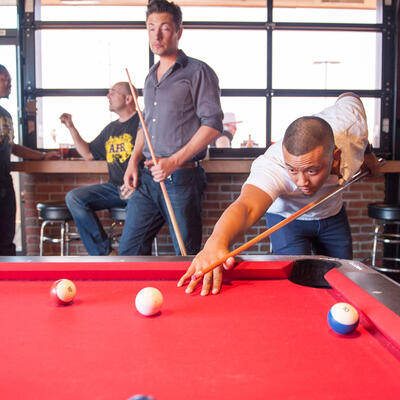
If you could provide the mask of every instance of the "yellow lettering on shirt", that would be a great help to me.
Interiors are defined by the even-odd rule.
[[[116,137],[110,137],[107,141],[105,145],[106,151],[106,159],[107,163],[112,163],[118,160],[121,164],[128,160],[133,150],[132,135],[125,132],[123,135]]]
[[[4,116],[0,116],[0,143],[1,143],[6,140],[10,143],[13,143],[14,133],[12,121],[10,118]]]

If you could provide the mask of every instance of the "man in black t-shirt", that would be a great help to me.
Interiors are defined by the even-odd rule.
[[[134,100],[127,82],[118,82],[110,89],[107,95],[110,104],[109,109],[118,115],[119,119],[112,122],[104,128],[100,134],[92,142],[88,143],[83,139],[73,124],[71,115],[66,113],[61,115],[60,120],[69,130],[74,141],[76,149],[85,160],[106,160],[109,173],[109,183],[89,185],[75,189],[66,194],[66,203],[72,215],[79,232],[82,241],[89,255],[108,255],[111,251],[111,244],[95,212],[99,210],[108,209],[112,207],[125,207],[129,201],[129,192],[124,191],[123,178],[135,142],[139,119],[136,110]],[[129,218],[129,208],[127,208],[127,221]]]
[[[14,243],[16,207],[15,195],[12,178],[10,173],[11,169],[11,165],[10,158],[11,154],[27,159],[33,160],[58,159],[59,155],[58,152],[51,152],[45,153],[23,146],[14,143],[14,134],[12,118],[8,111],[0,106],[0,256],[10,256],[15,255],[15,247]],[[8,98],[11,91],[11,78],[9,72],[4,66],[0,64],[0,98]]]

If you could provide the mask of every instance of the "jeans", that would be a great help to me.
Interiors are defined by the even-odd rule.
[[[126,200],[121,200],[119,196],[118,189],[113,183],[109,182],[104,184],[95,184],[74,189],[67,193],[66,198],[66,203],[68,208],[72,215],[79,232],[82,241],[89,255],[108,255],[111,250],[111,243],[98,218],[95,211],[106,209],[113,207],[124,207],[128,204]]]
[[[119,246],[119,255],[151,255],[152,241],[166,220],[173,240],[174,250],[177,255],[181,254],[161,189],[160,183],[154,181],[150,171],[144,168],[141,184],[131,197],[127,206],[127,216],[129,213],[129,222],[125,223]],[[187,254],[195,254],[200,250],[202,237],[201,201],[206,185],[206,176],[202,167],[177,170],[164,182],[176,219]]]
[[[11,175],[0,181],[0,256],[15,256],[16,252],[15,246],[13,242],[15,233],[15,226],[16,208],[15,195]]]
[[[300,220],[295,220],[291,222],[271,235],[270,238],[272,245],[273,253],[277,255],[305,255],[312,254],[323,255],[336,258],[348,259],[352,259],[352,241],[350,228],[344,205],[337,215],[325,219],[308,221]],[[281,215],[266,213],[267,224],[269,228],[275,225],[284,219]]]

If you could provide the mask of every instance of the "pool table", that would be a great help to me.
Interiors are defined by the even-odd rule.
[[[400,399],[400,285],[359,262],[318,257],[248,256],[240,258],[236,269],[225,274],[224,285],[220,294],[201,297],[198,290],[190,296],[175,285],[190,263],[188,257],[0,257],[0,399],[125,400],[136,394],[146,394],[158,400],[253,399]],[[354,305],[360,312],[360,324],[356,331],[346,337],[335,333],[328,327],[327,314],[331,306],[341,300]],[[144,317],[135,310],[134,302],[136,293],[145,286],[157,287],[163,293],[164,303],[161,313],[152,317]],[[72,305],[56,306],[49,297],[50,284],[58,278],[68,278],[75,282],[78,293]]]

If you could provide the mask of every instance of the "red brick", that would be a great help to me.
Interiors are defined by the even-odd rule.
[[[357,192],[346,192],[343,194],[343,198],[344,200],[355,199],[360,199],[361,197],[361,193]]]
[[[221,185],[220,189],[224,192],[229,192],[227,191],[234,192],[240,192],[242,187],[241,185]]]
[[[43,185],[45,184],[40,184],[35,186],[35,193],[47,193],[62,192],[63,190],[62,186],[57,184],[51,184]]]
[[[102,178],[97,175],[78,175],[76,179],[76,183],[79,185],[84,185],[100,183],[101,179]]]
[[[217,202],[213,202],[203,201],[202,205],[203,209],[220,209],[221,207],[219,203]]]
[[[206,192],[204,196],[205,201],[206,200],[215,201],[231,201],[232,198],[231,193],[210,193]]]

